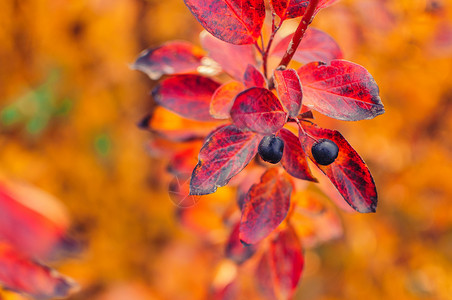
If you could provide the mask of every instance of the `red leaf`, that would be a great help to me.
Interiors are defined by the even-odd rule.
[[[312,145],[316,142],[312,138],[300,132],[300,137],[303,148],[310,158],[328,177],[349,205],[359,212],[364,213],[375,212],[377,204],[377,193],[374,181],[367,166],[358,154],[344,138],[339,132],[321,128],[311,125],[303,124],[304,130],[310,135],[316,139],[329,139],[336,143],[339,148],[339,153],[337,158],[332,164],[325,166],[317,164],[311,153]]]
[[[15,184],[3,182],[0,185],[0,240],[12,245],[24,253],[31,257],[42,259],[47,258],[55,251],[58,246],[63,246],[65,232],[68,226],[68,218],[64,209],[58,201],[51,196],[41,191],[24,184]]]
[[[303,16],[306,10],[310,0],[271,0],[271,3],[276,13],[282,20],[299,17]],[[315,14],[322,9],[327,7],[333,4],[339,0],[320,0],[315,11]]]
[[[230,112],[235,96],[239,93],[244,90],[244,85],[237,81],[231,81],[233,82],[226,83],[219,87],[215,92],[212,97],[210,105],[210,113],[214,118],[219,119],[228,119],[230,116]]]
[[[213,119],[210,114],[209,110],[210,106],[210,102],[213,94],[220,84],[209,78],[197,75],[176,75],[160,82],[152,92],[153,97],[158,104],[176,113],[185,118],[201,121],[208,121]]]
[[[33,261],[21,254],[15,249],[6,244],[1,243],[0,246],[0,284],[4,287],[20,293],[24,293],[37,299],[46,299],[66,297],[77,285],[71,280],[63,276],[56,271]]]
[[[296,71],[292,69],[288,69],[284,70],[275,70],[274,75],[275,84],[279,95],[280,100],[289,113],[289,117],[297,117],[300,112],[301,108],[303,95],[302,88],[300,80]]]
[[[168,171],[175,175],[179,175],[190,174],[197,163],[197,156],[199,152],[200,147],[193,146],[195,147],[187,147],[187,148],[177,152],[172,156],[170,162],[168,166]]]
[[[274,133],[284,126],[287,120],[287,115],[278,99],[269,89],[255,87],[246,90],[238,94],[231,109],[231,116],[235,124],[240,128],[251,130],[263,134],[270,134]]]
[[[240,240],[246,244],[255,244],[270,234],[285,218],[288,212],[290,205],[290,198],[292,190],[292,184],[286,176],[280,173],[278,168],[273,168],[266,171],[261,178],[260,183],[253,185],[250,189],[246,196],[243,207],[240,228]]]
[[[255,271],[254,277],[256,278],[256,282],[259,289],[261,293],[264,298],[262,299],[277,299],[275,293],[273,280],[272,275],[272,270],[270,265],[270,261],[268,250],[263,253]]]
[[[244,76],[243,81],[246,87],[250,88],[253,87],[260,87],[265,88],[266,86],[266,80],[261,72],[257,69],[253,65],[249,64],[246,69]]]
[[[226,42],[237,45],[246,44],[252,44],[259,37],[265,16],[265,7],[264,0],[183,0],[188,8],[205,29],[217,38]]]
[[[330,117],[342,120],[353,121],[373,118],[385,112],[379,94],[379,89],[375,81],[365,68],[357,64],[343,60],[333,60],[329,66],[319,62],[313,62],[302,67],[297,71],[303,84],[304,100],[305,105]]]
[[[232,260],[238,264],[241,264],[250,258],[256,251],[256,246],[252,245],[248,246],[244,246],[240,241],[239,236],[240,223],[237,223],[234,227],[228,240],[226,247],[226,257]]]
[[[176,74],[196,72],[201,65],[201,60],[204,55],[203,50],[189,43],[182,41],[172,41],[155,48],[150,49],[143,51],[132,66],[133,69],[139,70],[147,74],[151,79],[155,80],[159,79],[162,75],[169,74],[169,75]]]
[[[328,63],[332,60],[342,58],[343,54],[338,45],[333,38],[323,31],[310,27],[309,26],[298,48],[293,57],[293,60],[302,63],[307,63],[315,61],[320,61]],[[285,53],[293,37],[293,34],[285,37],[280,41],[276,45],[272,51],[271,55],[282,57]]]
[[[250,162],[257,152],[257,148],[260,138],[259,136],[252,132],[244,132],[232,125],[216,129],[206,140],[199,154],[199,161],[192,173],[190,185],[190,194],[195,195],[204,195],[214,193],[218,188],[227,184],[232,177],[236,175]]]
[[[224,71],[236,79],[241,81],[244,73],[248,64],[256,65],[255,48],[251,45],[233,45],[222,41],[216,38],[204,30],[200,35],[201,46],[209,52],[209,56],[221,66]]]
[[[278,299],[291,299],[300,279],[304,264],[304,260],[302,252],[302,248],[298,237],[293,228],[290,225],[279,233],[276,238],[272,240],[270,244],[269,257],[275,291],[278,296]]]
[[[317,179],[314,178],[311,172],[307,162],[307,156],[303,150],[300,143],[298,137],[288,130],[283,128],[279,131],[278,135],[284,142],[284,149],[283,156],[281,160],[281,164],[288,173],[293,176],[300,179],[314,181],[312,182],[317,182]]]

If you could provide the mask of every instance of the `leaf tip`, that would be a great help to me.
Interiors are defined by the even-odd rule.
[[[149,128],[149,124],[151,119],[151,115],[149,114],[148,114],[144,117],[136,124],[138,128],[145,130],[147,130]]]

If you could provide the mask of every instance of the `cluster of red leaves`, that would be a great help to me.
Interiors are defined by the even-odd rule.
[[[40,263],[40,261],[50,259],[59,251],[71,246],[69,240],[65,237],[68,223],[57,202],[50,196],[38,190],[22,184],[13,184],[2,180],[0,184],[0,285],[4,288],[28,295],[38,299],[48,299],[67,296],[70,291],[75,287],[75,283],[70,279],[62,275],[55,270]],[[43,214],[45,210],[47,215]]]
[[[204,50],[186,42],[171,42],[143,52],[134,64],[135,68],[146,73],[154,80],[164,75],[171,75],[161,81],[152,92],[153,98],[158,105],[176,114],[165,119],[161,110],[156,110],[153,116],[145,118],[141,125],[171,140],[186,143],[178,149],[168,149],[169,145],[156,138],[153,142],[154,148],[170,155],[172,162],[170,171],[182,180],[190,179],[189,187],[180,185],[174,188],[182,203],[189,197],[210,194],[226,184],[239,173],[247,173],[245,167],[256,158],[256,166],[266,169],[258,182],[256,172],[251,172],[247,181],[256,183],[239,185],[239,204],[241,211],[241,219],[232,232],[227,248],[227,255],[240,264],[254,253],[258,243],[272,234],[269,245],[258,268],[269,268],[275,293],[283,298],[290,298],[299,280],[303,264],[302,250],[299,236],[303,234],[293,228],[291,222],[297,215],[295,207],[303,205],[293,199],[299,188],[292,178],[318,182],[310,170],[308,158],[327,176],[348,204],[359,213],[376,212],[377,194],[373,179],[365,163],[339,132],[319,127],[312,122],[312,110],[336,119],[350,121],[370,119],[384,112],[377,85],[366,69],[359,65],[342,59],[342,54],[336,42],[323,31],[306,27],[319,10],[332,4],[337,0],[310,1],[306,0],[271,0],[272,27],[267,46],[264,45],[263,28],[266,11],[264,0],[211,1],[185,0],[186,5],[206,30],[199,36]],[[279,167],[268,168],[257,156],[259,142],[266,135],[276,135],[285,143],[281,166],[288,173],[283,173]],[[311,153],[312,144],[321,139],[329,139],[339,147],[339,154],[334,162],[326,166],[318,164]],[[298,70],[287,68],[283,62],[267,77],[268,57],[287,57],[303,64]],[[277,32],[285,19],[302,17],[299,28],[295,33],[285,37],[278,37]],[[190,120],[181,122],[179,128],[165,128],[164,121],[178,120],[179,116]],[[234,79],[223,83],[217,82],[221,69]],[[196,139],[204,139],[197,160],[192,157],[200,145]],[[291,48],[295,39],[303,39],[295,53]],[[277,229],[285,219],[287,224]],[[257,58],[256,51],[261,54],[261,59]],[[280,25],[275,25],[277,15]],[[239,241],[248,247],[241,247]]]

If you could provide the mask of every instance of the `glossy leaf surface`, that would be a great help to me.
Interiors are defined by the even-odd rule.
[[[139,70],[147,74],[152,80],[158,80],[163,75],[167,75],[196,72],[198,68],[202,65],[201,61],[204,56],[203,50],[190,43],[182,41],[172,41],[155,48],[150,49],[143,51],[132,66],[132,68]]]
[[[230,118],[230,111],[233,104],[235,98],[237,94],[244,90],[244,85],[240,82],[236,81],[232,81],[224,84],[217,89],[213,95],[211,100],[210,107],[210,112],[211,116],[217,119],[226,119]]]
[[[184,0],[185,4],[203,27],[214,36],[219,39],[226,42],[237,45],[248,44],[252,44],[259,37],[265,16],[265,7],[264,0]]]
[[[275,294],[279,296],[278,299],[291,299],[300,279],[304,264],[304,258],[300,241],[296,233],[292,227],[289,226],[277,234],[276,238],[271,241],[269,251],[269,257],[273,280],[274,284]]]
[[[292,190],[292,184],[286,175],[280,173],[278,168],[273,168],[266,171],[261,178],[260,182],[252,186],[246,196],[243,204],[240,228],[240,240],[246,244],[255,244],[270,234],[285,218],[288,212],[290,205],[290,198]]]
[[[208,51],[210,57],[220,65],[224,71],[233,77],[237,80],[241,81],[244,73],[248,64],[256,65],[256,60],[254,47],[251,45],[235,45],[227,43],[216,38],[204,30],[200,35],[200,41],[203,48]]]
[[[275,85],[279,95],[280,100],[289,113],[289,117],[297,117],[301,110],[303,94],[300,80],[296,71],[292,69],[288,69],[284,70],[275,70],[274,75]]]
[[[232,125],[216,129],[206,140],[199,154],[198,163],[193,171],[190,184],[190,194],[195,195],[204,195],[214,193],[218,188],[227,184],[231,178],[237,174],[250,162],[257,152],[257,148],[259,141],[259,136],[252,132],[244,132]]]
[[[303,128],[307,133],[316,139],[328,139],[334,141],[339,148],[339,153],[337,159],[332,164],[325,166],[320,165],[316,163],[311,152],[312,145],[316,142],[312,138],[300,132],[300,137],[303,148],[310,158],[328,177],[350,206],[359,212],[364,213],[375,212],[377,204],[377,193],[374,181],[367,166],[358,154],[338,131],[329,130],[310,125],[304,123]]]
[[[56,199],[49,195],[41,191],[26,185],[2,182],[0,185],[0,240],[13,246],[28,256],[41,259],[49,257],[58,248],[64,245],[64,238],[68,223],[66,212]]]
[[[266,86],[266,81],[262,73],[254,66],[249,64],[246,69],[244,74],[243,81],[246,87],[250,88],[253,87],[260,87],[265,88]]]
[[[50,299],[64,297],[68,295],[71,290],[75,287],[75,283],[71,280],[63,276],[56,271],[33,261],[21,254],[14,248],[4,243],[0,243],[0,284],[5,288],[34,297],[36,299]]]
[[[302,67],[297,71],[303,84],[304,100],[304,105],[330,117],[335,118],[340,120],[355,121],[373,118],[385,112],[379,94],[379,89],[375,81],[366,69],[359,65],[345,60],[333,60],[329,66],[319,62],[313,62]]]
[[[220,85],[220,84],[209,78],[197,75],[193,75],[177,75],[164,80],[157,85],[152,92],[152,95],[155,101],[162,106],[176,113],[185,118],[201,121],[208,121],[213,119],[211,116],[209,111],[211,98],[213,94]]]
[[[335,40],[331,36],[324,32],[315,28],[309,27],[306,32],[298,48],[293,57],[293,60],[302,63],[309,63],[315,61],[321,61],[327,63],[335,59],[341,59],[343,56],[342,52]],[[294,35],[290,34],[277,43],[275,47],[272,50],[272,55],[282,57],[287,49]]]
[[[271,0],[271,3],[276,13],[282,20],[287,19],[295,18],[303,16],[305,12],[310,1],[308,0]],[[320,10],[333,4],[339,0],[320,0],[315,11],[316,14]]]
[[[232,230],[229,238],[226,245],[226,257],[230,259],[239,264],[243,263],[251,257],[255,253],[256,249],[256,245],[245,246],[240,242],[239,235],[240,223],[237,223]]]
[[[235,124],[240,128],[250,130],[264,134],[271,134],[283,127],[287,119],[287,115],[277,97],[270,91],[268,89],[255,87],[246,90],[242,92],[237,96],[231,109],[231,116]]]
[[[281,163],[285,170],[291,175],[297,178],[316,182],[317,181],[313,176],[308,165],[307,160],[307,156],[303,149],[297,136],[287,129],[284,128],[279,131],[278,135],[284,142],[284,151]]]

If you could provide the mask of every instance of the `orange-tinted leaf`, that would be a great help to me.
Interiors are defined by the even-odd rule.
[[[183,0],[188,8],[205,29],[217,38],[226,42],[237,45],[248,44],[252,44],[259,37],[265,16],[265,9],[264,0]]]
[[[279,299],[291,299],[300,279],[304,264],[304,260],[300,241],[294,229],[290,225],[279,233],[270,243],[269,258],[274,285],[275,292]]]
[[[312,146],[316,141],[300,131],[300,137],[303,148],[310,158],[328,177],[350,206],[359,212],[364,213],[375,212],[377,204],[377,193],[374,181],[365,163],[355,150],[351,146],[338,131],[324,129],[311,125],[303,124],[305,131],[310,135],[316,139],[328,139],[334,141],[339,148],[339,152],[338,156],[334,162],[326,166],[317,164],[311,153]]]
[[[210,113],[214,118],[219,119],[228,119],[230,116],[230,111],[233,104],[233,101],[236,95],[242,91],[243,91],[244,87],[242,83],[237,81],[231,81],[233,82],[226,83],[219,87],[215,92],[212,97],[210,105]]]
[[[282,103],[289,113],[289,117],[297,117],[301,109],[303,95],[302,88],[300,80],[296,71],[292,69],[288,69],[284,70],[275,70],[274,75],[275,85],[277,89],[280,99]]]
[[[271,3],[276,13],[282,20],[287,19],[299,17],[303,16],[305,12],[310,1],[308,0],[271,0]],[[320,0],[315,11],[315,13],[324,8],[329,6],[338,1],[339,0]]]
[[[169,74],[167,75],[196,72],[198,68],[202,65],[201,60],[204,55],[202,49],[195,46],[190,43],[182,41],[172,41],[155,48],[150,49],[143,51],[132,66],[132,68],[139,70],[147,74],[151,79],[155,80],[159,79],[162,75]]]
[[[375,81],[366,69],[359,65],[345,60],[333,60],[330,65],[326,65],[320,62],[313,62],[302,67],[297,71],[303,84],[304,100],[305,105],[330,117],[342,120],[353,121],[373,118],[385,112],[379,94],[379,89]]]
[[[147,117],[145,122],[142,124],[144,129],[146,121],[147,123],[147,128],[165,138],[175,141],[187,141],[197,139],[202,139],[210,133],[212,127],[215,127],[222,123],[216,122],[205,122],[195,121],[183,118],[176,114],[160,106],[155,109],[152,117]]]
[[[237,174],[250,162],[257,152],[257,147],[260,139],[258,135],[252,132],[244,132],[232,125],[216,129],[206,140],[199,154],[199,161],[192,173],[190,185],[190,194],[195,195],[204,195],[214,193],[218,188],[227,184],[231,178]]]
[[[22,252],[31,257],[42,259],[51,255],[58,247],[63,245],[65,232],[68,226],[68,219],[65,211],[59,202],[51,196],[41,191],[24,184],[17,184],[2,182],[0,184],[0,240],[9,243]]]
[[[176,175],[190,174],[193,169],[197,163],[197,158],[199,151],[200,147],[188,147],[187,148],[177,152],[172,155],[170,162],[168,166],[168,171]]]
[[[234,122],[239,128],[251,130],[263,134],[273,134],[285,125],[287,119],[287,115],[278,99],[269,89],[255,87],[246,90],[238,94],[231,109],[231,116]]]
[[[34,297],[36,299],[49,299],[57,297],[64,297],[68,295],[71,290],[75,288],[76,284],[71,280],[58,273],[57,271],[49,268],[31,260],[25,256],[21,254],[14,248],[4,243],[0,243],[0,285],[8,289]]]
[[[240,240],[246,244],[255,244],[270,234],[285,218],[288,212],[290,205],[290,198],[292,190],[292,184],[286,176],[280,173],[278,168],[273,168],[266,171],[261,178],[260,182],[252,186],[247,194],[243,205],[240,229]]]
[[[285,170],[291,175],[297,178],[317,182],[317,181],[313,176],[309,168],[307,161],[307,156],[303,149],[297,136],[288,130],[283,128],[279,131],[278,135],[284,142],[284,149],[283,156],[281,160],[281,163]]]
[[[239,264],[241,264],[251,257],[256,251],[256,245],[245,246],[240,242],[239,235],[240,223],[237,223],[233,229],[226,245],[226,257],[230,259]]]
[[[302,63],[307,63],[315,61],[320,61],[328,63],[332,60],[342,58],[343,54],[338,45],[333,38],[323,31],[310,27],[309,26],[296,52],[293,57],[293,60]],[[282,57],[287,49],[293,37],[293,34],[285,37],[280,41],[276,45],[272,51],[271,55]]]
[[[216,89],[220,86],[220,84],[207,77],[189,74],[190,75],[176,75],[160,82],[152,92],[153,97],[158,104],[176,113],[185,118],[201,121],[206,121],[213,120],[209,111],[211,98]]]
[[[246,87],[250,88],[253,87],[260,87],[265,88],[266,86],[266,80],[261,72],[253,65],[249,64],[246,69],[244,74],[243,81]]]
[[[204,30],[200,35],[200,41],[203,48],[208,51],[210,57],[220,65],[224,71],[241,82],[244,73],[248,64],[256,65],[256,60],[254,47],[251,45],[233,45],[222,41],[216,38]]]

